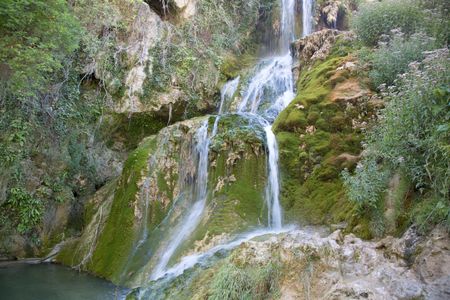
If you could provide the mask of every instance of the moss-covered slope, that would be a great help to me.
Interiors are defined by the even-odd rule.
[[[355,230],[367,237],[364,221],[355,219],[354,206],[346,197],[340,176],[341,169],[354,167],[361,151],[360,143],[362,138],[358,125],[368,118],[368,91],[363,88],[356,74],[352,55],[351,42],[339,38],[330,54],[323,60],[318,60],[311,67],[302,69],[297,84],[297,96],[292,102],[279,116],[274,125],[280,151],[280,166],[282,173],[282,201],[288,221],[318,224],[327,224],[348,221],[351,228],[361,225]]]

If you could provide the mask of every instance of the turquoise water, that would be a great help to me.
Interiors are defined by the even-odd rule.
[[[126,290],[119,288],[107,281],[95,277],[85,273],[81,273],[62,266],[51,264],[39,264],[35,265],[25,264],[15,264],[6,266],[0,266],[0,299],[3,300],[83,300],[125,299]]]

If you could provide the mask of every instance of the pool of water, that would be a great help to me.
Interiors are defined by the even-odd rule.
[[[126,290],[118,287],[107,281],[85,273],[78,272],[60,265],[50,264],[12,264],[8,265],[0,266],[0,299],[29,300],[85,300],[124,299],[126,294]]]

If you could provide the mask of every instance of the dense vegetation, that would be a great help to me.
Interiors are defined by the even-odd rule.
[[[224,81],[235,75],[244,65],[256,61],[258,46],[264,37],[264,28],[254,31],[259,21],[267,21],[277,15],[277,6],[273,0],[230,1],[220,1],[207,0],[198,2],[198,14],[189,21],[180,25],[168,25],[165,36],[158,44],[153,54],[155,65],[152,76],[145,88],[146,98],[151,98],[153,94],[167,91],[175,85],[188,95],[190,108],[189,113],[207,97],[211,97],[211,91],[214,91],[219,81]],[[236,56],[240,56],[240,65],[236,66],[237,62]],[[220,69],[220,74],[215,70]]]
[[[374,48],[365,48],[359,52],[363,62],[368,63],[370,70],[368,74],[374,86],[378,88],[386,106],[379,114],[379,121],[374,123],[366,135],[364,157],[357,167],[353,176],[346,170],[343,174],[349,197],[361,206],[361,213],[371,220],[374,234],[379,235],[383,234],[389,221],[400,231],[408,224],[416,223],[423,232],[436,224],[443,223],[450,229],[450,150],[449,146],[450,134],[450,98],[449,89],[450,79],[447,44],[448,38],[448,12],[443,1],[386,1],[363,5],[360,11],[353,20],[353,26],[361,42],[368,46],[379,45]],[[393,203],[387,203],[386,199],[389,188],[396,190]],[[389,206],[394,206],[395,212],[393,216],[382,215]],[[394,177],[401,177],[400,182],[395,183]]]
[[[71,167],[78,168],[81,157],[72,157],[63,152],[58,154],[58,143],[66,144],[70,139],[72,147],[76,147],[77,131],[68,127],[85,117],[86,105],[78,103],[77,75],[73,70],[73,58],[78,47],[80,36],[80,24],[70,11],[66,1],[57,0],[45,1],[22,1],[3,1],[0,5],[0,32],[2,37],[0,41],[1,80],[2,92],[0,99],[2,116],[0,120],[0,165],[2,169],[2,183],[7,192],[0,197],[7,200],[0,203],[6,209],[2,209],[2,225],[8,219],[17,224],[19,231],[24,234],[40,222],[44,207],[43,198],[49,198],[55,201],[62,201],[61,186],[67,184],[66,180],[75,170]],[[46,179],[38,192],[25,187],[30,179],[28,159],[33,155],[54,156],[55,162],[62,158],[71,166]],[[37,146],[42,149],[47,150],[39,153]],[[82,153],[72,153],[77,156]]]

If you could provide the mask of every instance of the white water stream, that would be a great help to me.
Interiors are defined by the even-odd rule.
[[[314,22],[314,0],[302,0],[302,12],[303,10],[302,17],[302,22],[303,28],[302,37],[308,36],[309,35],[313,32]]]
[[[182,221],[178,225],[178,227],[169,241],[163,253],[154,269],[150,279],[155,280],[164,276],[167,272],[167,265],[177,249],[190,235],[196,228],[205,209],[207,194],[208,162],[210,139],[208,135],[208,123],[206,120],[196,133],[196,145],[195,152],[197,163],[196,179],[194,189],[195,201],[193,205]]]
[[[215,136],[217,132],[219,120],[220,120],[221,115],[227,112],[227,108],[225,107],[224,106],[226,101],[232,98],[236,91],[238,87],[240,80],[240,76],[239,76],[234,79],[225,83],[221,90],[221,100],[219,108],[218,114],[215,120],[212,132],[212,136]]]
[[[280,50],[281,56],[273,56],[260,62],[260,69],[251,80],[246,91],[244,92],[242,100],[238,107],[238,112],[255,114],[263,118],[264,128],[266,135],[268,154],[268,182],[266,188],[266,200],[268,208],[268,224],[270,228],[277,229],[282,228],[282,211],[279,200],[280,185],[278,161],[278,148],[275,136],[272,130],[271,125],[280,112],[292,101],[295,95],[294,90],[292,71],[292,57],[290,51],[290,43],[295,39],[295,0],[281,0],[282,7],[281,24],[282,32],[280,40]]]

